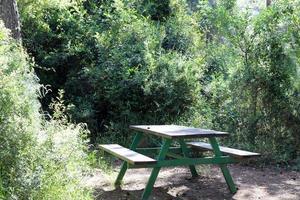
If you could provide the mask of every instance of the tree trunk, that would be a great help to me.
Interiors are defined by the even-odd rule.
[[[17,40],[21,40],[21,31],[20,26],[19,15],[18,11],[17,4],[16,0],[0,0],[0,19],[4,21],[5,27],[11,30],[12,36],[14,38]]]
[[[266,5],[267,7],[271,5],[272,0],[266,0]]]

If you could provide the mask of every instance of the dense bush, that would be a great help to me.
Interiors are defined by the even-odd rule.
[[[0,199],[89,199],[89,192],[84,189],[80,184],[83,172],[87,170],[86,156],[83,150],[83,144],[81,137],[85,131],[84,127],[69,124],[65,118],[52,118],[47,122],[40,113],[40,104],[38,100],[39,96],[40,86],[38,83],[38,79],[34,73],[27,56],[20,46],[8,37],[8,32],[4,27],[3,23],[0,23],[0,133]],[[56,108],[60,105],[56,103]]]
[[[1,149],[0,153],[1,157],[0,161],[2,189],[4,198],[8,194],[12,193],[12,198],[14,193],[15,192],[23,192],[25,197],[30,186],[26,180],[26,176],[32,172],[28,167],[28,162],[33,159],[34,155],[32,155],[28,148],[35,145],[34,143],[35,139],[33,135],[34,132],[38,132],[40,127],[40,117],[37,97],[36,91],[40,88],[36,81],[37,79],[30,70],[24,54],[21,49],[10,40],[7,37],[8,32],[4,29],[4,25],[1,22],[0,45],[0,60],[1,64],[0,73],[1,78],[0,79],[0,122],[1,134],[0,145]],[[20,190],[18,191],[14,191],[14,189]]]
[[[36,1],[26,0],[21,0],[19,3],[20,11],[22,14],[23,38],[23,42],[27,50],[34,59],[36,63],[35,71],[40,79],[42,84],[46,86],[51,86],[51,95],[46,95],[42,101],[44,110],[47,110],[52,98],[56,96],[59,89],[63,88],[63,86],[68,78],[68,74],[72,72],[75,73],[83,67],[90,66],[94,58],[97,54],[93,52],[95,45],[94,35],[89,34],[90,27],[86,27],[86,22],[88,19],[84,20],[84,13],[80,11],[76,3],[69,3],[72,2],[68,0],[60,1],[48,1],[40,0]]]
[[[138,123],[156,124],[177,123],[214,128],[231,132],[232,136],[227,142],[261,152],[269,158],[284,162],[299,157],[299,81],[299,2],[290,0],[287,4],[284,0],[273,1],[272,6],[263,9],[255,16],[251,10],[242,11],[235,6],[236,0],[222,0],[213,5],[206,1],[191,0],[186,2],[178,0],[161,1],[151,0],[135,0],[129,1],[117,0],[56,1],[52,4],[47,1],[41,1],[20,0],[24,40],[24,44],[41,68],[35,68],[42,83],[51,85],[52,97],[60,88],[65,89],[68,108],[73,120],[87,123],[93,134],[91,138],[93,142],[99,139],[126,141],[128,125]],[[42,103],[47,106],[51,98],[51,94]]]
[[[48,4],[35,14],[25,8],[21,9],[25,37],[24,44],[36,59],[37,63],[47,69],[55,68],[55,71],[37,70],[43,83],[51,85],[54,91],[60,88],[64,88],[66,92],[66,100],[69,104],[69,110],[74,120],[86,122],[94,134],[90,137],[94,141],[101,132],[105,131],[110,133],[119,134],[118,138],[125,137],[129,124],[142,123],[169,123],[200,101],[197,92],[200,87],[197,81],[201,75],[202,56],[201,51],[203,45],[195,17],[189,14],[185,4],[175,0],[168,3],[168,11],[159,9],[165,9],[159,1],[133,1],[129,2],[120,0],[112,1],[91,1],[86,1],[82,6],[76,5],[61,7]],[[146,7],[140,6],[147,3]],[[35,20],[38,15],[40,20]]]
[[[230,141],[235,145],[245,145],[249,148],[262,152],[267,157],[283,162],[299,157],[299,125],[299,115],[300,111],[299,102],[299,34],[298,30],[299,24],[298,18],[300,5],[294,1],[287,3],[283,1],[276,1],[272,6],[263,10],[256,16],[240,12],[234,8],[219,6],[212,8],[204,7],[207,11],[202,14],[202,24],[206,31],[213,30],[213,36],[209,44],[207,66],[208,71],[205,75],[206,93],[207,99],[210,103],[214,127],[218,129],[225,129],[233,133]]]

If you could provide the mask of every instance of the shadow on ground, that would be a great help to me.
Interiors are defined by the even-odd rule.
[[[204,178],[199,177],[194,179],[186,180],[188,182],[182,181],[178,184],[171,184],[168,186],[155,187],[149,200],[191,200],[214,199],[232,199],[232,194],[227,191],[227,188],[224,188],[224,183],[220,182],[216,182],[216,180],[208,180]],[[98,188],[94,192],[96,198],[94,199],[99,200],[140,200],[144,189],[134,190],[128,190],[119,188],[117,189],[105,191],[105,190]]]
[[[230,166],[233,177],[239,189],[235,195],[231,194],[228,189],[220,171],[217,167],[212,167],[205,171],[197,178],[191,178],[189,171],[185,168],[169,168],[163,169],[160,173],[151,196],[149,200],[222,200],[226,199],[243,200],[300,200],[300,172],[284,172],[266,169],[264,170],[241,166]],[[140,200],[151,170],[147,169],[133,169],[128,171],[124,179],[124,184],[121,189],[115,189],[112,184],[115,174],[108,179],[106,175],[100,171],[93,177],[91,177],[89,185],[93,186],[95,189],[94,195],[96,200]]]
[[[196,178],[190,178],[189,174],[184,172],[180,174],[172,173],[168,174],[171,176],[166,175],[167,171],[164,171],[159,179],[155,187],[149,200],[191,200],[214,199],[232,199],[232,194],[228,190],[224,182],[217,179],[200,176]],[[117,189],[111,188],[105,189],[99,187],[95,189],[94,195],[96,200],[140,200],[143,193],[147,178],[142,182],[137,180],[140,177],[136,177],[137,179],[135,183],[131,179],[135,176],[130,176],[129,180],[124,185],[123,189],[119,188]]]
[[[125,190],[117,189],[110,191],[105,191],[100,189],[96,189],[95,194],[95,199],[98,200],[140,200],[143,192],[143,190]],[[181,198],[176,198],[168,194],[166,189],[160,188],[156,188],[153,190],[153,194],[150,199],[159,199],[168,200],[179,199]]]

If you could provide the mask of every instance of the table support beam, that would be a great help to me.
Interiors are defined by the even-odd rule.
[[[121,185],[122,180],[128,168],[128,164],[125,160],[122,165],[119,173],[115,182],[115,186],[117,187]],[[142,133],[137,133],[135,136],[130,148],[131,150],[135,150],[137,147],[139,143],[140,142],[143,135]]]
[[[152,171],[149,179],[142,196],[142,200],[147,200],[149,197],[153,189],[153,187],[158,175],[161,168],[162,167],[154,167]],[[159,161],[164,160],[166,156],[172,141],[171,139],[165,139],[165,140],[162,147],[157,159]]]
[[[226,165],[227,164],[219,164],[220,167],[227,184],[229,188],[232,193],[236,193],[237,189],[234,183],[231,175]],[[216,138],[212,137],[208,139],[209,140],[213,149],[213,150],[215,154],[215,158],[220,158],[222,155],[217,141]]]
[[[145,155],[151,155],[155,154],[156,155],[160,152],[161,148],[162,147],[152,147],[148,148],[138,148],[137,147],[136,152],[138,152]],[[173,153],[180,154],[182,153],[182,149],[179,147],[170,147],[168,153],[171,153],[169,152]],[[187,147],[190,149],[191,149],[191,147]]]
[[[195,158],[185,158],[170,160],[165,160],[157,161],[157,163],[156,164],[142,165],[129,165],[130,168],[146,168],[163,167],[167,167],[186,166],[192,165],[207,164],[219,164],[217,165],[234,163],[238,162],[233,158],[228,156],[222,156],[217,158],[215,157]]]
[[[183,155],[185,158],[189,158],[190,157],[190,153],[189,149],[188,149],[186,144],[184,140],[182,138],[181,140],[180,138],[179,143],[182,149]],[[192,175],[192,177],[197,177],[198,175],[198,174],[194,165],[189,165],[190,170]]]

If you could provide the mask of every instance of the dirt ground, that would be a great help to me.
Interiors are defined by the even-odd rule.
[[[150,199],[153,200],[200,200],[204,199],[211,200],[222,200],[226,199],[241,200],[300,200],[300,172],[286,171],[271,169],[259,169],[238,165],[228,166],[235,182],[238,188],[238,192],[232,195],[229,191],[218,167],[214,166],[210,167],[206,166],[198,169],[200,176],[196,178],[191,178],[188,168],[164,168],[161,170]],[[118,168],[114,173],[108,175],[99,170],[96,171],[93,176],[89,177],[85,180],[86,184],[94,188],[94,192],[95,200],[140,200],[142,193],[152,169],[129,169],[124,178],[124,183],[121,189],[114,189],[113,182],[116,177]]]

